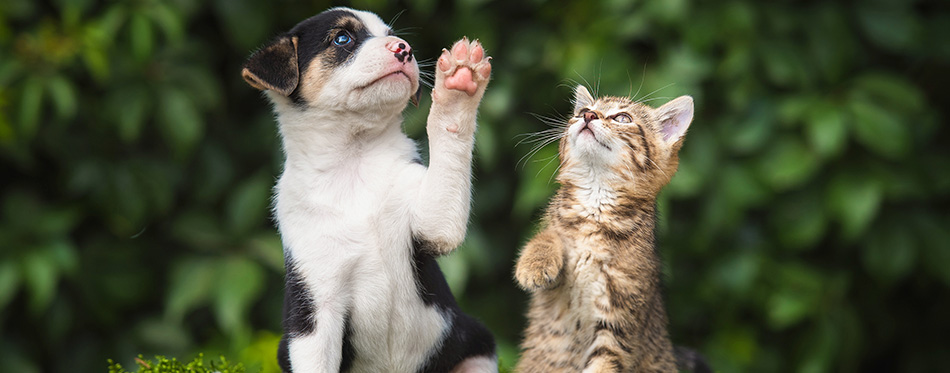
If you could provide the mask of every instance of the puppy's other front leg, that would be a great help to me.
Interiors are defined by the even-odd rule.
[[[417,238],[428,242],[433,255],[442,255],[454,249],[464,240],[470,208],[471,190],[471,165],[477,109],[489,79],[491,70],[490,59],[478,41],[471,42],[464,38],[454,44],[451,51],[444,50],[436,65],[436,79],[432,94],[433,102],[428,119],[427,128],[430,152],[430,164],[421,182],[412,211],[413,230]]]
[[[347,335],[350,313],[347,285],[348,281],[345,270],[350,267],[337,262],[321,261],[321,264],[327,264],[329,268],[317,271],[304,265],[287,264],[287,280],[284,307],[284,334],[278,355],[288,359],[281,362],[283,372],[337,372],[353,358],[352,349],[348,344]],[[343,273],[333,274],[331,268]]]
[[[301,335],[292,336],[288,338],[288,349],[293,372],[341,372],[344,356],[344,338],[347,321],[345,313],[324,311],[316,313],[315,319],[316,328],[312,333]]]

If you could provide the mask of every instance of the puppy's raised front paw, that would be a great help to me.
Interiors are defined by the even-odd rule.
[[[451,50],[444,50],[438,60],[436,74],[436,82],[433,94],[436,101],[456,99],[464,99],[452,97],[454,93],[465,93],[470,99],[476,103],[480,100],[491,74],[491,57],[485,56],[484,48],[477,40],[470,42],[466,37],[454,44]]]

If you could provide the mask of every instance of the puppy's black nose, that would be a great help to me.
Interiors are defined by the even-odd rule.
[[[408,43],[403,40],[394,37],[386,46],[387,49],[394,53],[394,57],[400,62],[405,63],[412,61],[412,50]]]

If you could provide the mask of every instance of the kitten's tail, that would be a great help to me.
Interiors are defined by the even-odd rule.
[[[676,346],[673,351],[676,362],[677,369],[682,372],[682,371],[698,373],[711,373],[713,372],[703,356],[695,350],[680,346]]]

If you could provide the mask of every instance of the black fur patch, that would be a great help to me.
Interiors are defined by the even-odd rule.
[[[324,69],[329,70],[344,64],[352,59],[364,42],[372,36],[369,31],[355,14],[346,10],[330,10],[318,14],[303,21],[298,24],[285,35],[290,37],[294,36],[298,37],[298,63],[302,81],[310,78],[302,75],[312,63],[320,63]],[[334,45],[334,38],[341,33],[346,33],[352,41],[344,45]],[[297,104],[304,103],[299,91],[295,90],[289,97]],[[314,61],[319,55],[320,61]]]
[[[434,258],[426,247],[431,244],[422,239],[413,239],[413,245],[414,273],[417,285],[417,292],[425,305],[436,308],[451,324],[451,328],[446,334],[441,347],[429,357],[419,372],[448,372],[458,364],[467,358],[479,356],[494,356],[495,350],[495,343],[492,335],[486,327],[470,316],[463,313],[457,304],[445,279]]]
[[[295,336],[308,334],[313,332],[315,327],[314,318],[316,310],[313,300],[305,285],[301,276],[297,271],[292,260],[288,258],[285,261],[286,270],[285,281],[285,291],[283,311],[283,325],[284,333],[280,341],[277,355],[280,368],[285,372],[291,372],[289,356],[289,339]]]
[[[414,272],[417,286],[417,291],[424,304],[428,306],[437,306],[444,309],[450,309],[458,308],[457,304],[445,279],[434,257],[428,253],[434,251],[426,247],[432,245],[427,241],[417,239],[413,239],[413,248]]]
[[[431,355],[419,372],[432,373],[449,372],[466,358],[482,356],[490,357],[495,355],[495,343],[493,337],[488,329],[472,317],[460,312],[451,315],[452,327],[438,351]]]
[[[283,36],[276,39],[266,46],[251,55],[244,65],[242,71],[242,77],[253,87],[263,90],[271,89],[283,95],[288,95],[297,88],[299,76],[295,45],[292,38]]]
[[[315,327],[314,320],[314,316],[316,311],[314,302],[302,278],[291,261],[286,264],[284,308],[284,317],[283,324],[284,332],[292,336],[309,334],[313,332]]]
[[[694,350],[685,347],[677,346],[674,349],[674,355],[676,362],[677,369],[681,371],[685,371],[697,373],[712,373],[713,371],[701,354]]]
[[[285,333],[281,338],[279,344],[277,353],[278,363],[280,368],[282,372],[287,373],[291,373],[292,371],[290,363],[289,354],[288,337]]]
[[[351,341],[353,330],[352,332],[351,318],[349,314],[346,314],[344,321],[344,331],[342,347],[342,357],[339,370],[341,372],[347,372],[351,367],[356,355],[354,348]]]

